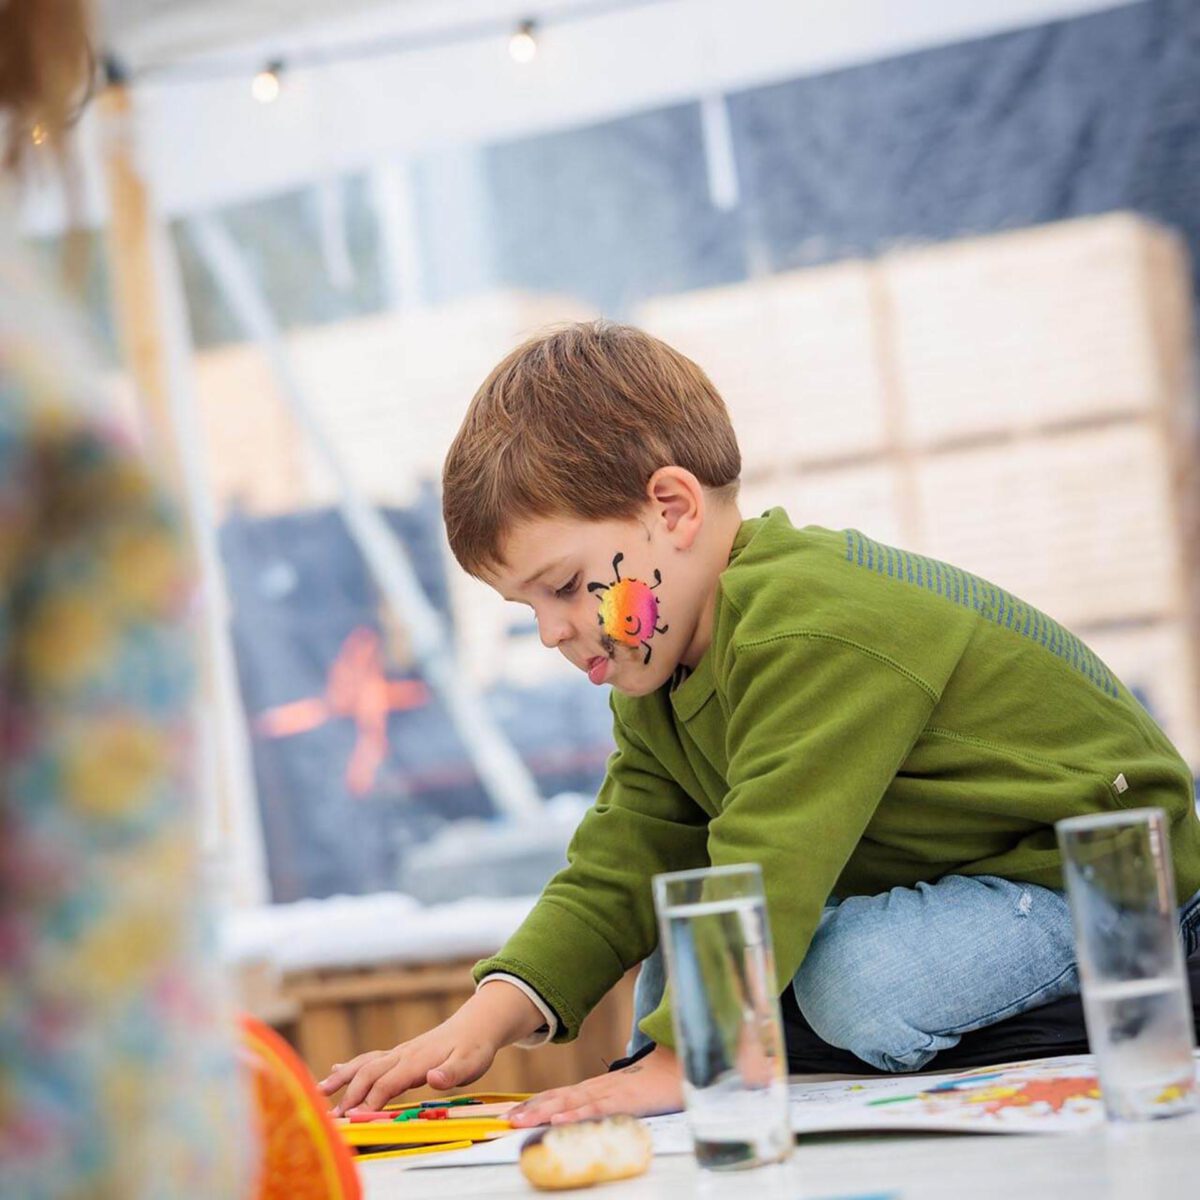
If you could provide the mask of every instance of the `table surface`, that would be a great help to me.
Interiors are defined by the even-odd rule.
[[[693,1195],[708,1200],[747,1197],[759,1200],[960,1200],[1066,1200],[1077,1196],[1095,1200],[1134,1200],[1195,1194],[1200,1173],[1200,1113],[1141,1125],[1110,1126],[1077,1135],[891,1134],[806,1135],[799,1138],[791,1161],[781,1166],[734,1172],[702,1172],[690,1155],[656,1157],[644,1177],[581,1190],[538,1194],[514,1165],[403,1170],[387,1160],[363,1164],[364,1200],[406,1200],[481,1197],[498,1200],[548,1195],[591,1197],[599,1200],[674,1200]]]

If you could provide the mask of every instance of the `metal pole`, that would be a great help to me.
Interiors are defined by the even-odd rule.
[[[447,708],[478,775],[497,809],[511,818],[529,818],[543,807],[533,777],[494,721],[477,692],[458,671],[444,623],[424,593],[408,557],[379,514],[365,498],[345,468],[297,376],[272,313],[224,224],[213,215],[188,218],[185,228],[247,335],[257,342],[266,354],[284,397],[337,483],[340,513],[390,608],[405,621],[423,677]]]
[[[201,456],[202,436],[197,419],[190,335],[177,261],[165,228],[156,216],[150,186],[136,156],[133,96],[124,85],[111,85],[102,95],[110,205],[109,236],[114,279],[114,304],[121,327],[127,366],[135,381],[153,457],[182,502],[201,587],[202,681],[196,714],[199,751],[201,841],[208,870],[224,873],[230,866],[222,851],[232,849],[231,874],[237,901],[249,904],[262,903],[267,894],[265,857],[252,780],[252,769],[228,620],[228,605],[216,542],[214,506]]]

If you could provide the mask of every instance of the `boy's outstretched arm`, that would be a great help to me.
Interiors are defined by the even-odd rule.
[[[478,990],[456,1013],[428,1032],[388,1050],[369,1051],[343,1064],[338,1064],[317,1087],[329,1097],[345,1086],[346,1092],[333,1111],[340,1115],[360,1106],[375,1110],[409,1089],[427,1085],[442,1091],[475,1081],[490,1067],[498,1049],[531,1035],[545,1023],[540,1009],[518,988],[498,980]]]
[[[625,1068],[588,1079],[578,1084],[550,1090],[533,1097],[510,1112],[507,1118],[517,1127],[565,1123],[617,1114],[645,1116],[683,1109],[682,1075],[677,1057],[668,1047],[660,1046]]]
[[[568,851],[569,865],[549,883],[539,902],[499,954],[476,965],[474,974],[481,987],[451,1018],[425,1034],[387,1050],[368,1052],[335,1067],[318,1086],[329,1097],[347,1088],[334,1112],[344,1113],[355,1107],[377,1108],[408,1089],[425,1085],[444,1090],[470,1083],[486,1071],[500,1047],[526,1039],[546,1026],[546,1014],[522,989],[497,977],[511,974],[537,993],[557,1018],[554,1041],[572,1040],[588,1011],[628,969],[653,949],[656,931],[648,881],[655,872],[704,864],[708,818],[617,721],[613,727],[618,747],[593,810],[584,817]],[[630,1103],[607,1111],[648,1112],[631,1093]],[[608,1099],[611,1085],[598,1078],[576,1086],[582,1088],[600,1087]],[[621,1082],[640,1086],[646,1077],[638,1071]],[[669,1042],[669,1028],[657,1041]]]

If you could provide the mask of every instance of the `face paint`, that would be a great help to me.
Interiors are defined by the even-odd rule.
[[[588,584],[588,592],[602,592],[598,620],[602,630],[601,643],[611,658],[617,644],[645,649],[644,664],[649,664],[651,657],[649,640],[656,633],[667,633],[668,626],[658,626],[659,604],[654,592],[661,582],[660,572],[655,569],[653,586],[633,578],[621,579],[619,569],[624,554],[618,552],[613,559],[614,582],[608,583],[593,582]]]

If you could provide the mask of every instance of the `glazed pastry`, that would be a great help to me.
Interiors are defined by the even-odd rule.
[[[652,1155],[651,1135],[645,1125],[635,1117],[622,1115],[538,1129],[526,1140],[522,1148],[519,1161],[522,1172],[535,1187],[548,1190],[573,1188],[632,1177],[647,1171]]]

